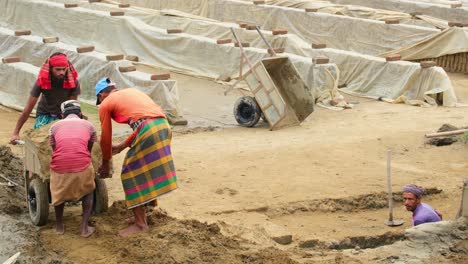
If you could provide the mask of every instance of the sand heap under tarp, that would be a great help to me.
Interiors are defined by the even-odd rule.
[[[49,130],[53,123],[52,123],[37,129],[32,129],[25,132],[25,141],[31,142],[36,148],[36,153],[38,157],[40,165],[40,172],[42,177],[48,179],[50,175],[50,164],[52,156],[52,149],[50,145],[49,138]],[[92,150],[92,162],[96,172],[102,162],[102,153],[99,143],[94,143]],[[111,162],[111,172],[113,171]],[[28,149],[24,150],[27,154]],[[26,148],[28,148],[28,144],[26,144]]]

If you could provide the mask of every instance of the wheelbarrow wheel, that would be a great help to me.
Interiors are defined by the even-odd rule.
[[[108,210],[108,194],[106,184],[104,180],[102,179],[96,179],[95,182],[96,187],[94,191],[94,211],[97,215],[98,214],[105,212]]]
[[[243,96],[236,101],[234,108],[234,114],[235,118],[239,125],[247,127],[251,127],[255,126],[258,122],[262,114],[261,110],[254,97],[248,96]]]
[[[31,181],[27,189],[27,200],[30,217],[34,225],[39,226],[45,225],[47,223],[49,211],[49,200],[47,187],[46,183],[41,180],[36,178]]]

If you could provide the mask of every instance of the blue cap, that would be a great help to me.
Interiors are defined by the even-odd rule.
[[[104,77],[97,82],[95,86],[95,92],[96,96],[103,90],[110,86],[115,86],[115,83],[112,83],[110,79],[108,77]],[[99,98],[97,98],[96,105],[99,105]]]

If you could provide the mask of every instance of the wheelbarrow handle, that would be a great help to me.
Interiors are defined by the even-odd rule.
[[[273,57],[277,55],[276,53],[270,44],[265,38],[261,31],[260,32],[260,28],[257,24],[255,27],[255,28],[258,33],[268,48],[271,53]]]
[[[253,72],[253,66],[251,62],[247,56],[238,37],[233,28],[231,27],[230,29],[235,39],[238,44],[242,55],[245,59],[251,71]]]

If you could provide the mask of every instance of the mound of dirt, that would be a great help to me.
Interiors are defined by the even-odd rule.
[[[24,184],[23,169],[22,160],[15,156],[14,155],[11,150],[8,146],[0,146],[0,174],[15,183],[9,185],[7,180],[3,178],[0,178],[0,211],[9,215],[16,215],[20,214],[26,210],[25,194],[23,188]],[[18,183],[18,186],[14,185]]]
[[[204,223],[194,220],[178,220],[169,216],[163,211],[159,209],[151,210],[148,214],[150,228],[148,232],[124,238],[120,238],[116,236],[118,230],[125,227],[124,219],[130,215],[130,211],[126,209],[123,200],[112,204],[107,213],[94,217],[94,223],[97,229],[97,233],[85,241],[71,231],[62,236],[58,236],[52,232],[47,232],[42,234],[43,239],[42,244],[47,246],[47,250],[57,252],[65,258],[77,263],[91,263],[97,259],[117,259],[121,263],[279,263],[284,264],[297,263],[289,257],[288,253],[275,248],[270,248],[254,250],[252,246],[245,241],[227,237],[222,234],[218,225]],[[74,251],[82,245],[94,249],[84,254],[78,254]],[[69,221],[66,226],[72,227],[76,224]],[[79,215],[75,219],[77,227],[79,223]]]
[[[454,135],[456,136],[449,136],[436,138],[432,138],[426,141],[426,145],[427,144],[439,147],[440,146],[445,146],[450,145],[459,141],[459,136]],[[450,124],[444,124],[436,131],[439,132],[446,132],[461,129],[457,127]]]

